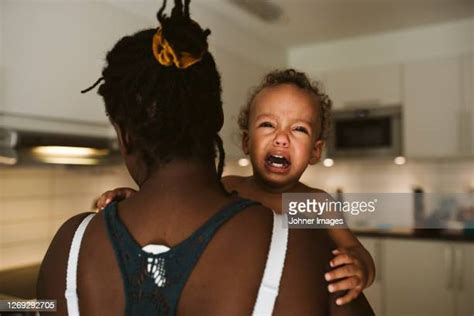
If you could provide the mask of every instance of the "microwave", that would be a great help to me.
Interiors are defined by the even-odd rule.
[[[332,113],[332,128],[327,143],[327,158],[374,157],[388,157],[393,158],[402,155],[402,113],[401,106],[381,106],[379,107],[337,110]]]

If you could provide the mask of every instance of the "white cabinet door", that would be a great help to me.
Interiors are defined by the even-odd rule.
[[[384,315],[383,310],[383,302],[382,281],[383,275],[381,262],[383,255],[383,240],[379,238],[359,238],[359,240],[372,256],[374,260],[376,267],[376,278],[374,282],[368,289],[364,290],[364,293],[374,311],[376,315]]]
[[[345,70],[332,71],[324,74],[323,79],[327,93],[332,100],[334,109],[338,109],[346,107],[367,107],[379,105],[392,105],[401,103],[401,65],[384,65]]]
[[[454,279],[453,275],[454,265],[453,247],[448,243],[444,242],[400,240],[385,240],[383,268],[384,273],[384,299],[386,316],[440,316],[453,315],[455,310],[454,293]]]
[[[462,110],[460,123],[461,125],[461,145],[462,153],[468,155],[474,155],[474,54],[467,54],[462,56],[462,78],[463,82],[462,89]]]
[[[457,316],[474,315],[474,244],[461,244],[456,246],[455,251],[455,281],[455,289]]]
[[[462,66],[460,58],[446,58],[434,60],[408,63],[404,65],[404,134],[405,154],[409,157],[423,157],[436,158],[458,156],[461,149],[460,128],[460,118],[462,114],[461,82],[462,78],[460,71]]]
[[[470,154],[474,156],[474,53],[468,58],[468,62],[470,59],[470,65],[468,73],[467,86],[466,84],[465,93],[467,102],[467,106],[470,111],[471,123],[470,129],[471,135],[471,149]]]
[[[55,119],[108,124],[102,98],[96,94],[97,88],[86,94],[79,93],[100,78],[106,54],[117,40],[125,34],[131,34],[147,25],[147,21],[108,4],[92,2],[44,1],[8,1],[4,3],[2,20],[3,30],[2,43],[5,81],[3,110],[8,113],[24,116],[37,116]]]
[[[459,116],[459,144],[460,146],[459,151],[460,155],[470,155],[474,154],[474,90],[474,83],[473,79],[474,71],[474,58],[472,54],[466,54],[460,57],[461,61],[461,78],[462,82],[461,89],[461,106]]]

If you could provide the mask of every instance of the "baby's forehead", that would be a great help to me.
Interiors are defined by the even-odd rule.
[[[276,111],[276,108],[272,107],[273,103],[278,104],[282,107],[288,108],[289,111],[296,109],[299,107],[303,108],[309,103],[305,102],[308,100],[311,105],[310,109],[313,113],[313,117],[316,122],[319,122],[319,118],[321,114],[321,107],[319,98],[313,91],[302,88],[294,84],[285,84],[287,83],[263,88],[255,96],[250,106],[249,111],[249,116],[255,116],[256,112],[270,114],[272,114],[272,111]],[[285,97],[291,95],[296,96],[296,98],[285,99]]]

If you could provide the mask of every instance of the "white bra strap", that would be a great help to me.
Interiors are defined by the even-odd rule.
[[[77,291],[77,272],[78,260],[81,242],[86,228],[90,221],[94,216],[96,214],[91,214],[85,217],[81,223],[78,227],[75,233],[72,241],[68,259],[67,269],[66,284],[66,288],[65,295],[67,304],[68,316],[79,316],[79,309]]]
[[[274,213],[273,229],[271,242],[267,260],[261,284],[258,293],[256,302],[254,308],[253,315],[268,316],[272,314],[275,302],[278,295],[281,276],[283,271],[287,248],[288,236],[288,229],[283,227],[283,221],[284,215]]]

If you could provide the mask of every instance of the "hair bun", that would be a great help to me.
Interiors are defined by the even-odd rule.
[[[161,25],[161,31],[164,39],[171,47],[174,52],[177,56],[186,55],[190,55],[197,59],[201,59],[203,55],[207,52],[208,48],[207,38],[211,32],[209,29],[203,30],[199,24],[190,18],[189,9],[190,0],[185,0],[184,7],[182,1],[183,0],[175,0],[175,4],[170,17],[163,13],[166,6],[166,0],[158,12],[157,17]]]

